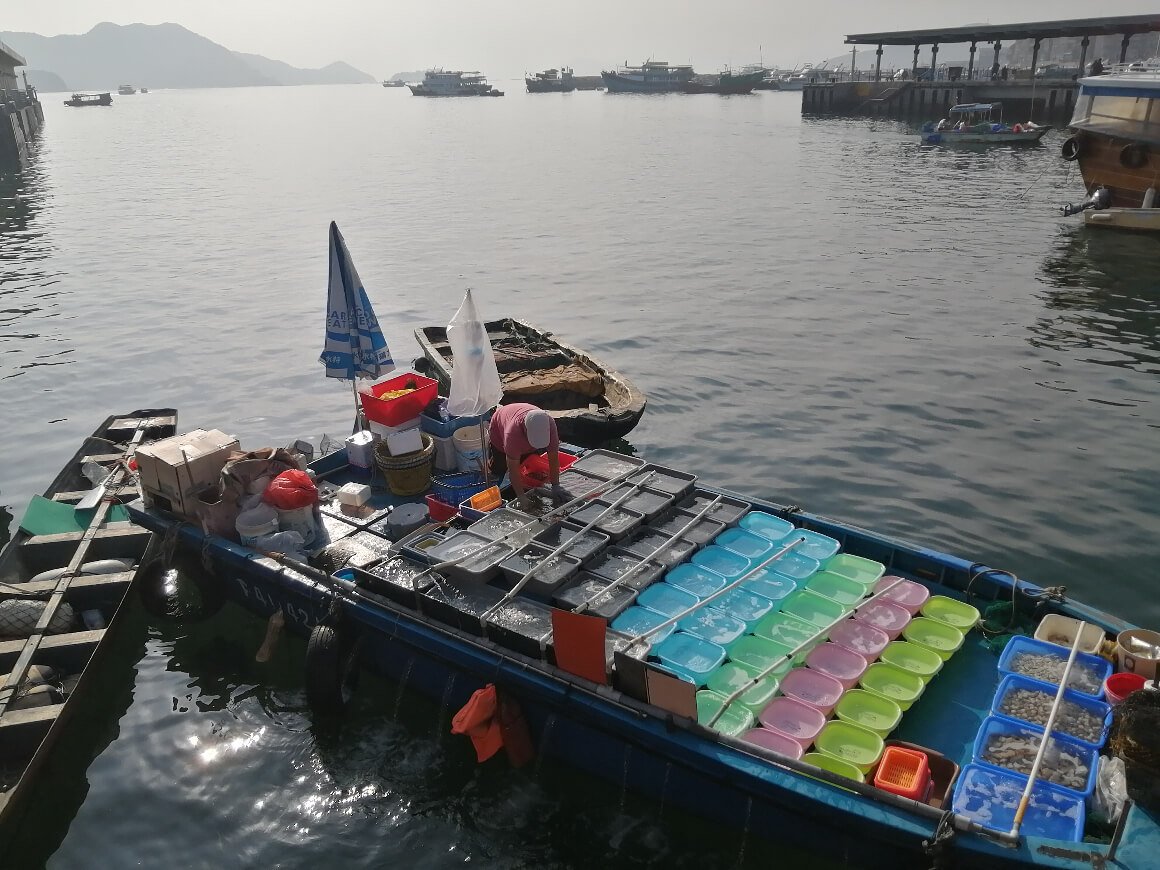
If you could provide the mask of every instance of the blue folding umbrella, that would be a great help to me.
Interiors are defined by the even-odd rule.
[[[335,223],[331,222],[329,230],[329,269],[327,323],[324,349],[319,358],[326,368],[326,377],[350,380],[354,383],[357,378],[376,378],[394,369],[395,365],[364,286],[355,269],[345,242]],[[355,390],[356,412],[358,407],[357,386]]]

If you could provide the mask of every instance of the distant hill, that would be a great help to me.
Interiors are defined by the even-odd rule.
[[[25,56],[31,66],[40,70],[48,70],[77,90],[112,89],[124,82],[152,88],[230,87],[293,84],[368,82],[373,78],[345,64],[336,63],[319,70],[303,70],[259,56],[234,52],[177,24],[146,25],[142,24],[119,25],[105,22],[97,25],[85,34],[47,37],[32,33],[0,32],[0,39]]]
[[[373,77],[343,62],[336,62],[320,69],[307,69],[297,68],[283,62],[269,59],[259,55],[237,52],[233,53],[257,71],[282,85],[321,84],[362,84],[376,81]]]
[[[70,92],[70,88],[61,77],[52,72],[38,69],[25,69],[29,85],[41,92]]]
[[[413,71],[396,73],[391,76],[389,80],[395,81],[416,82],[420,82],[424,79],[425,73],[424,69],[419,71]]]

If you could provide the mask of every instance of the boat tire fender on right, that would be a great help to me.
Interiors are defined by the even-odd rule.
[[[309,639],[305,659],[305,684],[308,705],[317,717],[338,718],[346,712],[357,683],[359,651],[360,644],[352,631],[341,625],[341,619],[329,618],[313,627]]]
[[[199,570],[200,566],[178,558],[171,564],[164,558],[159,556],[142,565],[135,580],[142,605],[149,616],[180,624],[191,624],[203,621],[213,616],[224,606],[226,599],[224,584],[217,578]],[[190,604],[190,587],[196,594],[196,604]]]
[[[1082,148],[1080,140],[1075,136],[1071,136],[1064,141],[1061,146],[1061,155],[1063,159],[1070,162],[1076,160],[1080,155]]]
[[[1120,163],[1127,168],[1136,169],[1141,168],[1147,164],[1149,151],[1147,144],[1137,142],[1126,144],[1121,150],[1119,156]]]

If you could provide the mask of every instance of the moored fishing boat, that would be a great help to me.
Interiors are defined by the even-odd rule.
[[[1160,61],[1112,66],[1108,74],[1080,79],[1080,90],[1069,127],[1073,134],[1060,146],[1063,159],[1078,163],[1088,196],[1080,203],[1062,207],[1065,217],[1084,211],[1087,225],[1149,231],[1160,230],[1160,210],[1156,201],[1157,173],[1160,168],[1160,124],[1153,110],[1160,104]]]
[[[1069,599],[1060,588],[1039,588],[998,569],[884,537],[835,520],[706,486],[689,472],[597,450],[584,453],[570,466],[569,501],[536,518],[513,511],[419,530],[388,544],[392,500],[379,494],[353,514],[334,500],[349,471],[343,450],[314,461],[327,537],[313,558],[327,570],[239,545],[155,509],[132,506],[138,521],[210,560],[235,602],[311,636],[304,679],[318,715],[340,713],[357,647],[366,666],[455,707],[489,685],[519,705],[537,751],[756,835],[869,867],[928,867],[933,856],[961,867],[1092,867],[1106,863],[1139,868],[1151,866],[1160,833],[1150,812],[1130,803],[1112,843],[1084,842],[1084,805],[1108,713],[1098,697],[1107,663],[1056,644],[1072,625],[1076,644],[1090,641],[1079,620],[1095,630],[1095,646],[1132,626]],[[1084,765],[1084,785],[1051,762],[1040,777],[1066,785],[1034,785],[1028,816],[1011,830],[1020,791],[1030,781],[996,750],[1013,736],[1034,743],[1036,714],[1017,706],[1047,702],[1058,745]],[[876,775],[885,734],[893,747],[923,756],[940,772],[915,791]],[[620,549],[598,540],[567,576],[533,578],[527,567],[566,553],[585,525],[624,538]],[[991,610],[1012,604],[993,630],[1013,632],[1026,621],[1038,622],[1047,639],[1015,638],[997,656],[970,601]],[[573,623],[587,603],[598,616],[596,640],[580,638]],[[1083,746],[1068,737],[1081,713],[1096,717]],[[1061,696],[1081,708],[1056,721]],[[538,536],[541,555],[512,564],[511,556],[532,552]],[[1052,678],[1078,689],[1058,697]],[[999,713],[1031,717],[1022,724]]]
[[[648,60],[639,66],[624,66],[616,70],[602,72],[602,79],[606,88],[609,93],[674,93],[681,92],[687,84],[693,80],[695,74],[691,65],[671,65],[665,61],[655,60]]]
[[[710,93],[723,94],[750,94],[763,80],[766,74],[763,69],[735,72],[728,70],[721,72],[715,82],[690,81],[684,85],[683,92],[690,94]]]
[[[123,600],[152,535],[131,522],[122,504],[139,496],[128,464],[135,450],[156,438],[174,434],[176,413],[168,409],[140,411],[107,419],[81,446],[43,495],[34,498],[10,543],[0,555],[0,675],[0,745],[0,860],[17,828],[24,808],[37,785],[37,773],[53,760],[54,746],[68,735],[69,719],[75,717],[89,685],[100,677],[95,672],[117,624]],[[86,468],[100,479],[112,475],[97,486],[85,473]]]
[[[541,93],[558,92],[565,93],[574,91],[576,87],[573,69],[566,67],[562,69],[550,69],[536,73],[532,76],[524,76],[528,93]]]
[[[627,377],[553,335],[519,320],[507,318],[485,323],[494,351],[506,402],[520,401],[534,404],[548,411],[556,421],[561,438],[576,444],[594,446],[623,436],[633,429],[644,412],[646,398]],[[423,354],[422,365],[447,388],[450,384],[454,361],[445,326],[428,326],[416,330],[415,335]]]
[[[422,83],[407,84],[413,95],[427,97],[486,96],[497,97],[505,95],[489,83],[482,72],[434,69],[426,71]]]
[[[1001,103],[956,104],[948,112],[948,118],[937,122],[928,122],[923,125],[920,139],[924,144],[959,145],[1037,143],[1051,127],[1038,125],[1031,122],[1008,125],[1003,123]]]

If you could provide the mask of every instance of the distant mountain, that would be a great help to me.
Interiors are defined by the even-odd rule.
[[[25,56],[31,66],[41,70],[49,70],[78,90],[112,89],[123,82],[155,88],[227,87],[373,81],[372,77],[339,62],[318,70],[303,70],[259,56],[234,52],[177,24],[146,25],[142,24],[119,25],[105,22],[97,25],[86,34],[47,37],[32,33],[0,32],[0,39]]]
[[[26,69],[28,83],[40,92],[69,92],[70,88],[61,77],[52,72],[38,69]]]
[[[390,77],[390,81],[420,82],[424,79],[425,71],[421,70],[419,71],[413,71],[396,73]]]
[[[375,82],[373,77],[343,62],[336,62],[320,69],[307,69],[297,68],[283,62],[269,59],[259,55],[237,52],[233,53],[261,74],[273,79],[279,85],[325,84],[358,84]]]

